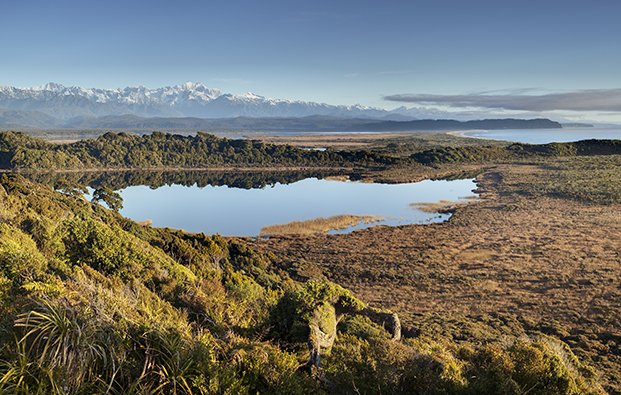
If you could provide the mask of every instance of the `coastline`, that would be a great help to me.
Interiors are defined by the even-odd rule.
[[[484,132],[487,130],[482,130],[476,129],[474,130],[460,130],[450,131],[444,132],[447,134],[453,136],[467,138],[478,139],[485,140],[485,138],[481,137],[467,135],[467,133],[472,132]]]

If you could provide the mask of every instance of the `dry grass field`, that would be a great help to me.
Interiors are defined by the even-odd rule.
[[[537,332],[551,334],[567,342],[577,354],[589,361],[603,374],[602,380],[611,392],[621,392],[621,201],[617,190],[621,176],[621,157],[600,157],[581,160],[498,165],[477,176],[481,199],[457,208],[451,220],[445,223],[396,227],[379,226],[345,235],[284,236],[250,242],[259,248],[273,252],[282,266],[301,278],[324,276],[348,288],[373,305],[394,310],[401,316],[406,334],[475,343],[503,341]]]

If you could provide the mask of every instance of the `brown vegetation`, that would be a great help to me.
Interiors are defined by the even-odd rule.
[[[328,134],[312,133],[301,135],[261,135],[257,133],[247,136],[271,144],[284,144],[308,148],[325,148],[330,147],[336,149],[367,148],[380,149],[384,151],[393,151],[397,148],[412,150],[418,150],[457,145],[461,146],[468,145],[478,146],[483,145],[493,145],[502,146],[508,144],[504,142],[498,142],[490,140],[477,139],[461,136],[452,132],[433,132],[412,131],[408,132],[394,132],[344,133],[332,133]]]
[[[621,392],[621,267],[621,200],[615,185],[609,185],[605,180],[617,181],[620,175],[619,157],[585,159],[580,163],[568,160],[551,160],[543,163],[500,165],[478,177],[482,200],[459,208],[449,222],[422,226],[378,227],[338,236],[277,237],[256,241],[254,245],[277,254],[282,266],[301,278],[325,276],[354,291],[373,306],[390,309],[400,314],[406,335],[425,338],[446,339],[473,344],[503,341],[534,333],[551,334],[567,342],[578,355],[591,361],[604,376],[603,380],[610,392]],[[583,199],[587,189],[591,199]]]
[[[251,135],[252,138],[268,143],[277,144],[284,144],[306,148],[331,148],[338,149],[357,148],[375,146],[379,141],[382,145],[388,139],[397,139],[404,138],[412,134],[410,133],[373,133],[353,134],[349,133],[337,134],[310,134],[290,136],[285,135],[279,136],[257,136]]]

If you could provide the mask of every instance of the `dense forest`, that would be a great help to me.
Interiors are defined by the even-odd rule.
[[[43,169],[48,170],[61,169],[158,168],[211,168],[221,166],[252,166],[257,167],[274,166],[317,167],[329,165],[334,166],[342,165],[381,166],[394,163],[396,159],[366,151],[319,151],[299,149],[288,145],[278,145],[243,139],[237,140],[221,138],[200,132],[194,136],[185,136],[155,132],[143,136],[121,133],[107,133],[95,139],[87,139],[68,144],[55,144],[20,133],[6,132],[0,134],[0,169]]]
[[[95,139],[87,139],[67,144],[56,144],[15,132],[2,132],[0,136],[0,169],[11,170],[72,170],[121,169],[215,169],[231,167],[268,168],[329,168],[333,169],[382,168],[398,165],[417,165],[434,166],[446,164],[470,162],[511,161],[533,158],[560,157],[621,154],[621,142],[614,140],[587,140],[569,143],[555,143],[536,145],[517,143],[513,144],[471,145],[456,144],[428,149],[418,149],[408,152],[407,143],[402,146],[396,143],[387,148],[379,149],[339,150],[306,150],[287,145],[266,143],[254,140],[221,138],[205,133],[187,136],[155,132],[145,135],[107,133]]]
[[[563,143],[552,143],[535,145],[518,143],[503,146],[499,145],[489,146],[474,146],[440,147],[411,154],[411,159],[418,163],[428,165],[438,165],[452,163],[475,162],[506,161],[530,158],[563,157],[605,155],[621,155],[621,140],[598,140],[594,139]]]
[[[575,393],[602,393],[594,371],[581,363],[564,343],[544,335],[484,346],[437,342],[421,337],[402,337],[398,317],[390,312],[373,309],[341,287],[322,278],[293,280],[268,254],[258,253],[237,240],[138,225],[66,188],[61,192],[12,173],[0,177],[0,392],[21,394],[148,393],[184,394],[309,393],[369,394],[374,393]]]

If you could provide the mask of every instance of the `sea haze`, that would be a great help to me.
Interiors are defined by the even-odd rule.
[[[597,127],[577,128],[550,129],[530,130],[514,130],[516,129],[500,130],[468,131],[462,133],[462,136],[516,142],[534,144],[544,144],[554,142],[572,142],[591,139],[606,139],[621,140],[621,126],[616,127],[611,127],[601,128]]]

